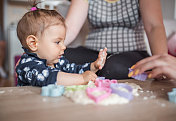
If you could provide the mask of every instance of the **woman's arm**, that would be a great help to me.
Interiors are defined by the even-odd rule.
[[[168,52],[167,46],[166,35],[164,26],[163,22],[162,13],[161,9],[160,0],[139,0],[140,5],[140,9],[142,17],[143,22],[144,24],[144,28],[146,32],[149,42],[152,54],[154,55],[159,54],[163,54]]]
[[[82,27],[87,17],[88,9],[88,1],[86,0],[72,0],[71,3],[65,22],[67,27],[67,31],[66,35],[65,44],[66,46],[70,44],[76,37],[80,31],[80,30]]]

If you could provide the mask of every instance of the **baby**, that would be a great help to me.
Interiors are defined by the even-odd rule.
[[[66,48],[64,44],[66,33],[66,26],[64,22],[64,18],[56,11],[54,10],[38,9],[35,4],[29,12],[28,12],[22,17],[17,26],[17,35],[22,45],[25,52],[22,56],[16,68],[16,72],[18,77],[18,86],[30,86],[28,85],[37,86],[45,86],[49,84],[68,85],[74,85],[87,84],[90,80],[94,81],[97,77],[95,73],[103,67],[106,59],[107,54],[107,50],[106,48],[100,51],[98,57],[96,61],[91,63],[86,63],[82,65],[77,65],[73,63],[69,63],[69,62],[63,55]]]

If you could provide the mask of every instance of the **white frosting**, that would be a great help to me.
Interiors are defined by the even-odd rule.
[[[86,105],[87,104],[96,104],[93,100],[88,97],[85,90],[80,90],[74,91],[70,90],[66,90],[64,94],[64,96],[65,96],[71,99],[73,102]],[[121,97],[116,94],[111,94],[110,96],[97,103],[97,104],[101,105],[105,105],[120,104],[124,104],[129,103],[129,100],[125,98]],[[132,83],[124,83],[127,84],[132,87],[133,91],[132,92],[134,96],[138,96],[139,94],[138,95],[138,90],[142,90],[140,86],[136,84]],[[104,91],[96,91],[92,92],[93,95],[98,96],[105,93]],[[88,85],[88,87],[94,88],[95,86],[93,82],[90,82]],[[123,91],[125,91],[124,87],[122,90]]]
[[[133,89],[132,93],[133,93],[134,96],[139,96],[138,90],[141,90],[142,92],[142,88],[138,85],[134,83],[130,83],[126,82],[125,84],[126,84],[132,87]]]
[[[81,90],[77,91],[67,91],[63,94],[67,97],[68,97],[76,103],[83,104],[94,104],[94,101],[89,98],[86,93],[85,90]]]
[[[2,94],[6,92],[2,90],[1,92],[0,90],[0,94]]]
[[[84,104],[96,104],[93,100],[88,97],[85,90],[80,90],[78,91],[67,91],[63,94],[67,97],[68,97],[76,103],[82,104],[86,105]],[[99,102],[98,103],[98,104],[103,105],[119,104],[124,104],[129,102],[129,100],[125,98],[119,96],[115,94],[111,94],[108,98],[106,98],[103,100]],[[98,95],[96,94],[100,95],[105,92],[97,92],[99,93],[95,92],[92,92],[92,94]]]

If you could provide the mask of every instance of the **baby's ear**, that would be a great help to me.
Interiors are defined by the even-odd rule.
[[[30,50],[35,51],[37,50],[37,45],[38,39],[33,35],[29,35],[26,40],[26,42]]]

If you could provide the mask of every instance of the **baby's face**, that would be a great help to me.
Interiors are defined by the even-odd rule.
[[[48,27],[44,32],[42,35],[42,36],[37,45],[37,54],[40,58],[48,60],[47,61],[47,65],[52,66],[53,66],[53,64],[58,62],[59,58],[64,54],[64,50],[66,49],[66,45],[65,47],[64,42],[66,34],[66,30],[64,26],[62,25],[55,25]]]

